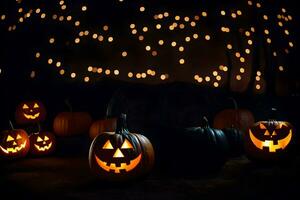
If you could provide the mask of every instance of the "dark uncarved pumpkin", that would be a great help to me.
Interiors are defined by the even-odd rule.
[[[92,119],[89,113],[85,112],[62,112],[57,115],[54,120],[53,125],[53,129],[55,134],[59,136],[72,136],[77,135],[84,134],[88,133],[90,126],[92,122]]]
[[[231,157],[235,157],[240,156],[244,154],[244,133],[239,130],[235,128],[224,128],[226,129],[222,129],[222,130],[226,136],[229,146],[229,153]]]
[[[165,165],[168,165],[163,167],[168,172],[172,172],[172,175],[177,176],[184,176],[193,177],[206,175],[208,173],[212,173],[220,169],[227,160],[228,156],[229,148],[226,136],[222,130],[210,128],[208,124],[207,119],[204,119],[205,124],[200,127],[196,127],[188,128],[180,130],[173,130],[169,137],[168,144],[165,139],[165,144],[163,153]]]
[[[129,132],[126,127],[126,115],[121,115],[117,122],[117,128],[115,132],[105,132],[98,135],[94,140],[91,145],[89,155],[89,161],[91,170],[100,178],[107,181],[125,181],[137,179],[142,177],[149,173],[153,166],[154,162],[154,151],[152,145],[148,139],[144,136],[139,134]]]
[[[106,132],[114,132],[116,129],[116,125],[117,119],[115,118],[111,118],[113,119],[106,119],[98,120],[92,123],[92,124],[89,130],[89,134],[91,139],[93,139],[101,133]]]

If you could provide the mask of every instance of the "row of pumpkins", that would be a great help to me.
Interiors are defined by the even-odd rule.
[[[254,124],[254,119],[251,113],[246,110],[237,109],[233,110],[228,109],[219,113],[216,117],[214,125],[223,129],[210,128],[207,119],[204,117],[202,126],[177,130],[170,129],[165,131],[171,133],[171,138],[161,140],[166,142],[159,145],[165,145],[165,151],[161,152],[159,150],[155,153],[163,154],[164,159],[176,170],[180,169],[184,172],[190,172],[194,173],[205,165],[210,168],[216,165],[221,165],[225,163],[228,156],[240,156],[245,149],[249,158],[267,161],[278,161],[287,158],[294,136],[293,128],[288,122],[271,120],[267,121],[261,121]],[[143,135],[135,133],[130,133],[126,124],[126,115],[122,114],[118,119],[108,119],[96,121],[92,124],[92,119],[88,113],[84,112],[64,112],[58,114],[55,118],[53,124],[53,129],[55,134],[60,137],[67,136],[72,136],[90,131],[89,132],[93,141],[90,147],[89,159],[90,167],[95,174],[103,179],[113,181],[134,179],[142,177],[150,172],[154,164],[154,149],[150,141]],[[39,131],[28,136],[25,130],[21,129],[14,129],[12,125],[12,130],[3,131],[0,135],[0,158],[9,159],[23,157],[29,152],[34,155],[42,156],[52,154],[55,150],[56,142],[54,134],[50,132]],[[43,104],[39,101],[22,102],[16,109],[16,122],[20,125],[39,123],[46,119],[46,110]],[[243,120],[244,116],[248,116],[248,120]],[[249,129],[251,121],[254,125]],[[229,127],[232,125],[237,128]]]

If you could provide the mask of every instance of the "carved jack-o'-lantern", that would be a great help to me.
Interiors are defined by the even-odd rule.
[[[249,129],[249,131],[245,138],[246,151],[250,157],[255,158],[266,160],[270,160],[277,159],[285,154],[288,150],[293,138],[293,128],[290,123],[282,121],[268,120],[270,121],[262,121],[255,123],[253,127]]]
[[[110,181],[116,181],[129,180],[133,179],[138,178],[148,173],[152,167],[154,162],[154,151],[152,145],[148,139],[144,136],[139,134],[131,133],[127,130],[125,122],[126,118],[126,115],[122,115],[117,122],[117,127],[116,132],[107,132],[99,134],[94,140],[91,146],[89,156],[90,168],[101,178]]]
[[[30,150],[31,154],[36,155],[48,155],[54,152],[56,147],[56,140],[54,134],[50,132],[37,132],[39,133],[34,133],[30,135],[30,142],[31,146]]]
[[[39,101],[26,101],[28,102],[23,102],[17,106],[15,115],[16,121],[19,124],[26,124],[40,122],[45,120],[46,116],[46,110],[43,104]]]
[[[7,130],[3,131],[0,135],[0,158],[9,159],[14,158],[25,157],[27,154],[29,150],[30,146],[30,142],[27,134],[25,130],[19,129],[14,129],[12,130]]]

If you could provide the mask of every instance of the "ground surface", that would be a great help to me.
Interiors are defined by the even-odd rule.
[[[66,157],[35,158],[27,159],[1,164],[1,177],[0,186],[3,199],[18,199],[26,197],[25,199],[132,199],[197,199],[284,199],[296,199],[292,196],[297,196],[300,188],[300,157],[296,157],[291,163],[284,166],[263,166],[255,164],[244,157],[229,160],[220,172],[209,177],[196,179],[189,179],[164,177],[155,173],[151,175],[143,181],[131,184],[110,185],[103,183],[95,178],[90,172],[87,160],[84,156]]]

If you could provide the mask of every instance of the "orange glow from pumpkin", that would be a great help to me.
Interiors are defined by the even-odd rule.
[[[121,170],[126,170],[124,171],[128,172],[134,169],[140,163],[142,156],[140,153],[136,158],[130,161],[130,164],[127,165],[126,163],[121,163],[120,167],[117,167],[115,163],[111,163],[108,167],[107,162],[105,162],[100,159],[95,155],[96,162],[97,162],[100,167],[104,170],[108,172],[112,171],[117,174],[121,173]]]

